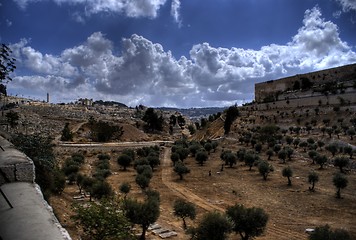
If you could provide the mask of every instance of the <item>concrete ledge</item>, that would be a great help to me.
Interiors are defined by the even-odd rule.
[[[13,206],[13,208],[9,207],[4,198],[0,194],[0,239],[5,240],[50,240],[71,240],[70,236],[64,228],[63,229],[54,215],[52,209],[43,198],[43,196],[37,184],[25,182],[15,182],[13,183],[8,183],[1,186],[1,188]]]
[[[55,216],[51,207],[44,199],[41,191],[38,185],[34,183],[35,177],[35,170],[33,161],[24,154],[16,149],[11,143],[0,136],[0,146],[4,149],[0,149],[0,187],[3,192],[13,207],[12,209],[1,194],[0,197],[0,240],[71,240],[71,238],[66,230],[60,224]]]

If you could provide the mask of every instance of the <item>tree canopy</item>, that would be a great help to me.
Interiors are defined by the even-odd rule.
[[[230,131],[230,130],[232,124],[239,115],[239,111],[237,107],[238,106],[232,106],[228,108],[226,112],[226,118],[224,124],[225,135],[226,133],[227,135]]]
[[[146,125],[145,127],[147,131],[162,131],[163,127],[163,118],[161,115],[160,118],[153,108],[148,108],[145,113],[142,119],[145,123],[146,121]]]
[[[185,165],[182,161],[178,161],[175,165],[173,170],[180,176],[180,180],[183,180],[183,175],[188,174],[186,173],[190,173],[190,169],[186,166]]]
[[[123,213],[118,204],[113,201],[104,200],[99,203],[93,202],[86,203],[86,205],[78,205],[74,208],[75,212],[75,216],[73,218],[80,224],[84,231],[83,232],[84,235],[89,237],[94,240],[117,239],[134,239],[134,238],[130,231],[130,226],[129,222]]]
[[[324,226],[320,226],[315,228],[315,231],[310,234],[309,239],[310,240],[351,240],[351,236],[350,235],[346,230],[340,229],[336,229],[333,231],[328,224]]]
[[[227,239],[227,234],[230,233],[232,228],[233,224],[227,216],[218,212],[207,212],[203,217],[197,228],[191,229],[192,239],[197,240],[223,240]]]
[[[233,230],[236,234],[240,234],[242,240],[247,240],[261,235],[264,231],[268,220],[268,216],[263,209],[254,207],[250,208],[246,208],[242,205],[236,204],[227,208],[226,213],[234,223]]]
[[[194,220],[196,216],[196,210],[194,204],[191,203],[181,199],[179,199],[174,202],[174,215],[178,217],[182,218],[183,222],[183,228],[186,229],[187,227],[186,222],[186,218],[190,218],[190,219]]]
[[[142,233],[140,239],[144,240],[146,232],[150,224],[154,223],[158,219],[160,212],[160,208],[159,195],[157,191],[153,194],[147,194],[145,201],[141,202],[135,199],[130,199],[126,200],[125,209],[125,215],[132,223],[141,225],[142,229]]]
[[[16,59],[12,57],[11,56],[12,51],[7,45],[3,44],[1,44],[0,49],[0,83],[4,82],[5,81],[12,81],[12,79],[10,76],[10,75],[16,68],[15,63]],[[6,89],[5,87],[5,91],[4,95],[6,93]]]

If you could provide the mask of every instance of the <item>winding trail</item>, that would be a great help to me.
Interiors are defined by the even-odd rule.
[[[198,196],[188,189],[176,183],[172,179],[172,170],[170,157],[171,149],[166,147],[163,153],[162,176],[162,180],[163,184],[167,186],[174,194],[208,211],[214,211],[225,212],[225,209],[215,205],[202,198]],[[277,226],[278,223],[273,219],[270,219],[269,223],[266,229],[265,235],[258,238],[259,239],[264,239],[268,240],[272,239],[285,240],[307,240],[307,235],[300,232],[292,231],[289,230],[284,227]],[[295,220],[285,217],[279,217],[279,220],[283,220],[283,224],[298,224]]]
[[[172,181],[172,173],[171,162],[170,158],[171,150],[170,148],[165,148],[164,151],[163,156],[162,180],[163,184],[167,186],[172,192],[178,196],[183,198],[208,211],[211,211],[216,210],[222,212],[226,211],[224,209],[218,206],[212,204],[203,199],[192,192],[191,191]]]

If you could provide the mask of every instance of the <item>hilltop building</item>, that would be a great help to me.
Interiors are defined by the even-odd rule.
[[[93,99],[84,98],[80,98],[76,103],[76,104],[86,106],[92,106],[93,104]]]

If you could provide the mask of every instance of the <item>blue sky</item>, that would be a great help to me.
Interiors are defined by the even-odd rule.
[[[254,83],[348,64],[356,63],[356,0],[138,0],[0,0],[0,42],[9,44],[17,61],[17,67],[12,80],[7,86],[10,94],[45,100],[47,91],[53,102],[69,102],[81,98],[88,98],[119,101],[130,106],[141,104],[149,106],[189,107],[226,106],[248,102],[254,99]]]

